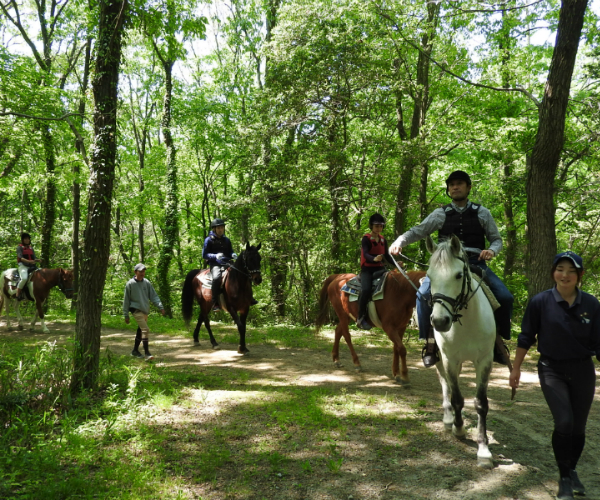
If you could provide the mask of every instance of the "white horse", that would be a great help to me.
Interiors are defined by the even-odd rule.
[[[486,430],[486,420],[488,409],[487,388],[491,371],[496,330],[493,310],[483,290],[473,278],[469,269],[468,258],[458,238],[454,235],[437,246],[429,236],[426,241],[427,250],[432,253],[428,275],[431,281],[431,289],[433,308],[431,318],[436,342],[440,349],[441,359],[436,366],[443,393],[444,424],[447,430],[452,430],[454,436],[464,440],[465,434],[462,412],[464,400],[459,387],[459,377],[464,361],[472,361],[476,371],[476,393],[474,405],[478,415],[477,437],[478,449],[477,455],[478,466],[489,468],[493,466],[492,455],[488,448],[488,442]]]

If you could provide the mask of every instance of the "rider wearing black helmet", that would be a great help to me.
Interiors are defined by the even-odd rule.
[[[209,265],[212,278],[212,284],[211,288],[212,296],[213,310],[217,311],[221,309],[219,302],[219,297],[221,290],[222,275],[226,265],[232,260],[234,255],[230,239],[224,235],[225,231],[225,220],[216,217],[211,223],[211,230],[204,243],[202,255]]]
[[[361,270],[360,274],[361,290],[359,297],[359,308],[357,320],[357,328],[368,330],[372,327],[368,322],[367,306],[371,298],[371,291],[374,273],[384,268],[383,260],[384,258],[394,266],[393,258],[389,255],[387,242],[381,234],[385,226],[385,219],[380,213],[374,213],[369,220],[370,233],[366,233],[363,237],[361,243]]]
[[[460,239],[470,256],[469,263],[485,270],[490,289],[500,304],[500,308],[495,311],[495,317],[498,334],[509,341],[511,332],[511,320],[514,297],[498,277],[487,267],[486,262],[499,254],[502,248],[502,238],[493,217],[488,209],[467,199],[472,186],[471,177],[464,171],[458,170],[451,173],[446,180],[446,194],[452,199],[451,203],[435,210],[418,225],[405,232],[391,246],[389,251],[393,254],[401,253],[402,247],[420,240],[438,230],[438,239],[445,239],[454,234]],[[428,340],[423,352],[423,361],[426,367],[433,366],[439,359],[430,321],[432,310],[430,303],[430,281],[426,276],[418,292],[417,309],[420,339]],[[504,354],[495,346],[494,361],[506,364]],[[486,249],[486,238],[490,245]]]
[[[16,296],[16,300],[20,301],[25,298],[25,297],[22,291],[28,280],[29,274],[31,269],[36,267],[36,262],[40,262],[40,259],[36,259],[34,251],[31,245],[31,238],[29,234],[24,231],[21,235],[21,242],[17,247],[16,251],[17,255],[18,271],[21,279],[17,285]]]

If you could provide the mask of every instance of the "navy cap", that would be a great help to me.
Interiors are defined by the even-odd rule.
[[[583,269],[583,263],[582,258],[578,255],[571,251],[567,251],[556,255],[553,262],[553,266],[557,264],[559,260],[563,259],[567,259],[571,260],[574,265],[577,269]]]
[[[139,263],[135,265],[134,270],[135,271],[141,271],[146,269],[146,266],[144,264],[140,263]]]

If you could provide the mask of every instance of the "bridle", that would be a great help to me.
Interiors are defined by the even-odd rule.
[[[460,294],[455,298],[449,297],[441,293],[436,293],[432,295],[429,304],[432,308],[436,302],[446,309],[452,318],[452,322],[454,323],[458,321],[461,326],[460,320],[461,316],[460,311],[468,308],[468,303],[481,286],[481,280],[475,290],[472,289],[472,277],[469,268],[468,259],[465,257],[454,257],[463,262],[463,276]],[[449,308],[446,303],[450,305],[452,309]]]
[[[62,293],[66,296],[67,292],[75,291],[74,290],[74,288],[66,288],[66,286],[63,279],[63,270],[61,267],[59,270],[59,280],[57,285],[56,285]]]
[[[260,268],[256,270],[250,269],[247,263],[247,254],[244,250],[241,254],[243,265],[245,271],[238,268],[233,264],[229,264],[229,269],[233,269],[249,278],[249,279],[253,281],[252,273],[261,275]]]

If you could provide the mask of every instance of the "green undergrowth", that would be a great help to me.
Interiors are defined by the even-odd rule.
[[[128,357],[115,355],[106,350],[102,352],[97,391],[72,396],[69,389],[72,366],[69,345],[6,337],[0,344],[0,447],[6,452],[0,454],[0,498],[13,499],[113,498],[140,499],[203,498],[197,491],[227,478],[230,498],[245,498],[257,481],[295,477],[298,484],[317,473],[339,475],[345,464],[348,442],[360,435],[360,440],[373,441],[374,448],[406,446],[428,434],[421,421],[424,408],[412,407],[394,396],[372,395],[318,386],[271,385],[260,372],[216,366],[188,366],[176,369],[154,364],[140,364]],[[330,339],[315,335],[313,330],[285,325],[274,325],[254,332],[255,340],[283,348],[331,349]],[[383,445],[375,428],[382,419],[388,420],[390,431]],[[237,332],[229,325],[215,325],[220,336],[237,340]],[[407,413],[400,419],[394,410],[399,405],[406,405]],[[203,411],[216,403],[220,412]],[[213,399],[216,394],[226,394],[217,404]],[[374,335],[362,335],[372,342]]]

